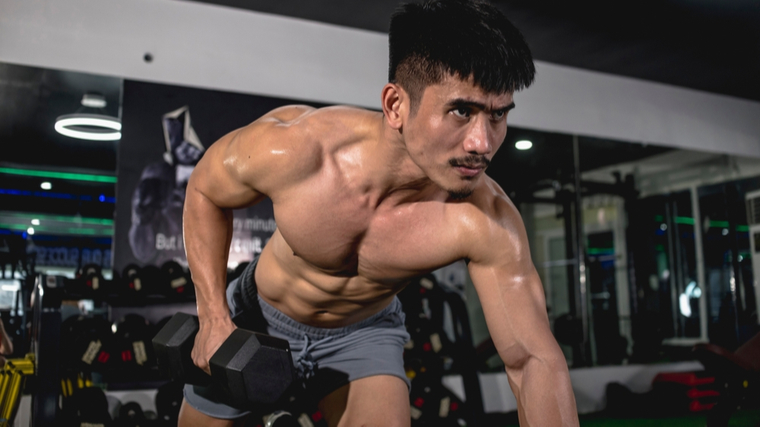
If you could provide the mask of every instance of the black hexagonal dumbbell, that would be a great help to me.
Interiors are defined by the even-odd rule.
[[[211,377],[193,364],[190,354],[199,328],[198,317],[177,312],[152,340],[159,366],[163,376],[196,385],[213,387],[221,392],[223,402],[239,407],[246,407],[252,404],[272,404],[279,400],[289,387],[296,376],[288,341],[265,335],[237,328],[214,354],[210,361]]]

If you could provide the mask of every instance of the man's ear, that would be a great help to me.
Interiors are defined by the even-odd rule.
[[[390,127],[397,130],[401,129],[403,123],[403,119],[406,115],[409,105],[409,98],[407,93],[399,85],[392,83],[387,83],[383,88],[381,96],[382,108],[385,118],[385,119]]]

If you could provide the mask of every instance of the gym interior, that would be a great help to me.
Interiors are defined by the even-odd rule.
[[[174,312],[196,313],[193,289],[184,258],[181,219],[185,185],[196,161],[216,139],[277,107],[295,103],[316,106],[344,104],[378,110],[387,70],[387,21],[397,2],[284,1],[279,5],[233,1],[134,0],[120,3],[89,0],[31,1],[0,0],[0,315],[13,349],[6,350],[0,394],[2,425],[175,425],[182,390],[159,369],[151,340]],[[663,6],[668,14],[684,11],[684,32],[710,17],[720,29],[734,27],[719,40],[740,44],[729,37],[743,31],[755,39],[731,69],[717,66],[714,58],[688,57],[689,44],[705,40],[653,32],[666,41],[620,38],[601,42],[611,25],[591,25],[588,18],[546,12],[557,3],[494,2],[524,32],[537,60],[537,83],[516,95],[506,140],[487,171],[518,207],[526,228],[532,259],[544,286],[548,320],[567,361],[582,426],[760,426],[760,284],[760,104],[760,86],[754,77],[760,69],[760,10],[746,2],[730,10],[704,10],[675,1]],[[413,426],[517,426],[516,403],[463,261],[413,281],[401,294],[412,339],[405,352]],[[228,282],[260,252],[277,226],[270,201],[234,213]],[[303,426],[327,425],[318,411],[306,405],[297,420]],[[577,37],[563,55],[549,48],[572,26]],[[628,10],[657,29],[653,10]],[[594,3],[582,7],[609,18],[616,13]],[[105,120],[97,124],[71,121],[80,118]],[[652,71],[670,66],[679,72]],[[640,63],[650,53],[649,69]],[[265,417],[249,425],[266,425]]]

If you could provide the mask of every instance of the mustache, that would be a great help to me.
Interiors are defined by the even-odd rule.
[[[449,165],[456,167],[479,168],[486,168],[490,165],[491,161],[484,156],[471,155],[467,156],[458,158],[453,158],[449,160]]]

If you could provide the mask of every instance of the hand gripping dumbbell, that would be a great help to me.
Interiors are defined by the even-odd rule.
[[[207,374],[192,362],[191,353],[199,327],[198,317],[177,312],[156,335],[152,342],[157,356],[159,369],[164,376],[190,384],[209,387],[222,393],[222,402],[243,408],[257,404],[272,404],[279,400],[289,387],[296,376],[288,341],[242,329],[236,329],[224,342],[209,361],[211,376]]]

